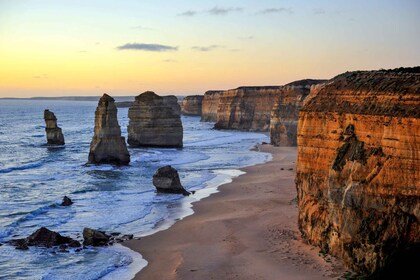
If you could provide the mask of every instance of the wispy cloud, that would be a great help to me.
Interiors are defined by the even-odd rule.
[[[240,36],[236,38],[239,38],[237,39],[244,40],[250,40],[254,39],[254,36]]]
[[[162,62],[169,63],[174,63],[178,61],[174,59],[164,59],[166,60],[162,60]]]
[[[289,8],[282,7],[278,8],[269,8],[262,10],[256,13],[259,14],[266,14],[283,13],[292,14],[294,13],[292,8]]]
[[[207,11],[209,13],[213,15],[225,15],[234,12],[239,12],[243,11],[243,8],[238,7],[220,8],[216,6],[216,7],[213,8]]]
[[[186,10],[188,11],[185,11],[181,13],[178,14],[178,16],[188,16],[186,17],[190,16],[189,17],[194,16],[199,12],[191,10]]]
[[[152,28],[140,25],[136,26],[133,26],[132,29],[140,30],[144,30],[149,31],[154,29]]]
[[[208,46],[193,46],[192,49],[197,51],[206,52],[214,50],[219,48],[223,48],[225,46],[217,45],[212,45]]]
[[[178,50],[178,47],[171,46],[158,44],[154,44],[136,43],[128,43],[124,45],[122,45],[117,47],[118,50],[137,50],[144,51],[157,52],[174,51]]]
[[[178,14],[178,16],[185,16],[190,17],[195,16],[199,14],[207,14],[219,16],[221,15],[225,15],[236,12],[240,12],[243,11],[243,8],[239,7],[230,7],[224,8],[216,6],[212,8],[207,10],[202,11],[188,10]]]
[[[320,8],[314,8],[313,11],[314,14],[325,14],[326,12],[324,9]]]

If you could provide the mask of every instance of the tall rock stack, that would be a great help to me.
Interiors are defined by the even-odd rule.
[[[153,92],[147,91],[136,97],[133,105],[128,112],[129,119],[128,132],[128,142],[130,146],[137,147],[145,147],[149,146],[156,147],[183,147],[183,129],[180,114],[181,109],[176,97],[174,96],[159,96]]]
[[[125,142],[125,138],[121,136],[121,130],[117,118],[117,109],[113,98],[106,94],[104,94],[100,99],[95,114],[95,122],[94,135],[90,147],[88,163],[96,164],[111,163],[109,164],[126,165],[130,163],[130,156]]]
[[[224,91],[218,90],[220,91],[216,91],[215,90],[211,91],[207,91],[204,95],[202,102],[202,110],[201,121],[206,122],[216,122],[217,120],[217,112],[219,104],[219,100]]]
[[[57,126],[57,119],[54,113],[47,109],[45,110],[44,111],[44,119],[46,124],[46,128],[45,128],[47,140],[47,145],[64,145],[65,143],[63,134],[61,128]]]
[[[197,116],[201,116],[202,114],[202,104],[203,96],[201,95],[196,95],[192,96],[187,96],[183,98],[181,109],[182,114],[186,115]]]
[[[271,144],[275,146],[297,146],[297,130],[299,111],[303,105],[304,102],[314,86],[326,82],[326,80],[316,80],[308,79],[293,82],[284,86],[281,94],[277,98],[271,111],[270,122],[270,134]]]
[[[298,218],[299,226],[304,238],[324,251],[342,258],[346,266],[358,272],[370,274],[389,268],[396,269],[398,262],[409,270],[401,269],[402,274],[417,269],[415,263],[420,255],[420,177],[420,67],[389,70],[348,72],[337,76],[319,89],[318,93],[304,105],[299,115],[298,136],[298,156],[296,182],[297,186],[299,214]]]

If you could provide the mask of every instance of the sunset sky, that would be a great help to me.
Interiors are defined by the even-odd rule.
[[[178,0],[155,1],[59,0],[0,0],[0,97],[58,96],[69,95],[97,95],[104,92],[114,95],[136,95],[147,90],[152,90],[159,94],[201,94],[210,89],[226,89],[246,85],[279,85],[303,78],[329,78],[346,71],[420,65],[420,1],[414,0],[297,1],[253,0],[196,1]]]

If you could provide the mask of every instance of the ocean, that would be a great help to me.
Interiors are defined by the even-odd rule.
[[[81,234],[84,227],[125,234],[133,234],[138,238],[166,228],[186,216],[192,214],[191,204],[217,191],[218,186],[241,174],[240,168],[257,164],[270,160],[271,155],[250,150],[255,144],[269,141],[267,134],[232,131],[220,131],[212,129],[213,123],[200,122],[200,117],[183,116],[184,138],[184,147],[180,149],[142,148],[129,148],[131,162],[129,166],[95,165],[86,166],[94,125],[94,113],[98,102],[84,101],[0,100],[0,245],[0,279],[129,279],[148,262],[140,255],[120,245],[85,249],[79,252],[59,252],[53,249],[31,247],[28,251],[20,251],[5,243],[9,240],[26,237],[42,226],[59,233],[82,241]],[[156,170],[165,165],[171,165],[177,169],[185,189],[197,192],[189,197],[173,194],[157,194],[152,183],[152,176]],[[46,147],[45,126],[43,115],[44,109],[50,109],[58,117],[58,124],[63,130],[66,146],[58,148]],[[118,116],[123,136],[127,137],[128,108],[118,108]],[[75,203],[69,207],[59,206],[64,195],[69,196]]]

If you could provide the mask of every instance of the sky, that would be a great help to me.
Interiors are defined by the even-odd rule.
[[[210,89],[226,89],[249,85],[282,85],[299,79],[312,78],[328,79],[346,71],[391,68],[420,65],[420,1],[416,0],[306,0],[226,0],[222,1],[152,0],[0,0],[0,97],[62,96],[69,95],[99,95],[105,92],[111,95],[136,95],[149,89],[163,95],[170,94],[180,95],[201,94]]]

